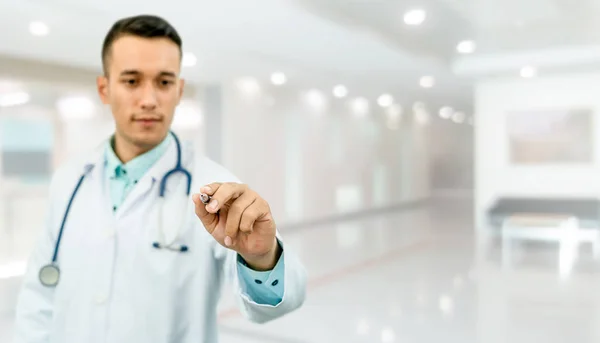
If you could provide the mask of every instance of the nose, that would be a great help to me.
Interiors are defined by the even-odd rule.
[[[141,101],[140,105],[141,105],[143,111],[152,111],[156,109],[157,105],[157,96],[155,87],[151,84],[149,83],[144,86],[142,90]]]

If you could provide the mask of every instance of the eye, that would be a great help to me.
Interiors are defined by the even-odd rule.
[[[126,79],[122,81],[124,83],[128,85],[129,86],[133,86],[137,84],[137,80],[135,79]]]
[[[168,86],[174,83],[172,82],[174,81],[166,80],[162,80],[161,82],[160,80],[160,84],[163,86]]]

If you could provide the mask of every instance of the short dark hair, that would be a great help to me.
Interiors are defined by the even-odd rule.
[[[105,37],[102,49],[102,60],[103,70],[106,76],[107,72],[108,59],[110,55],[112,46],[115,41],[122,36],[129,35],[146,38],[167,38],[179,47],[180,55],[182,57],[182,40],[174,27],[166,20],[158,16],[152,15],[139,15],[130,17],[123,18],[114,23]]]

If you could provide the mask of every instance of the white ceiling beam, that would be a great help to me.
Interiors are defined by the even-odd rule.
[[[456,75],[463,76],[483,76],[492,74],[513,73],[525,66],[533,66],[537,68],[544,68],[549,69],[556,68],[575,67],[600,63],[600,45],[595,45],[591,46],[585,46],[539,50],[523,52],[503,53],[475,56],[467,56],[459,58],[452,63],[452,70]]]

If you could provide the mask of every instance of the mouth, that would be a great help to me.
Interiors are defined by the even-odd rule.
[[[162,122],[162,117],[154,116],[140,116],[132,118],[135,123],[136,122],[144,124],[148,124]]]

